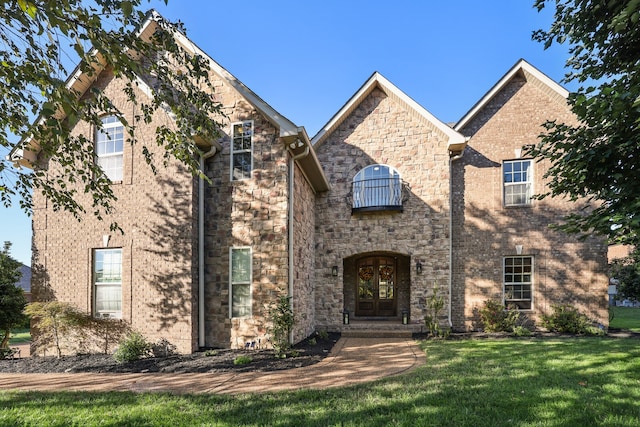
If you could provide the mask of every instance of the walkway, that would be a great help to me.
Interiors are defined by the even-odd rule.
[[[357,384],[403,373],[422,365],[427,361],[425,355],[414,340],[399,338],[340,338],[329,356],[315,365],[282,371],[214,374],[210,373],[180,374],[147,373],[131,374],[102,374],[88,373],[66,374],[16,374],[0,373],[0,390],[79,391],[116,391],[194,393],[209,393],[228,394],[273,392],[286,390],[319,389]]]

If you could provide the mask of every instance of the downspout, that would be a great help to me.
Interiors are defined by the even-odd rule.
[[[463,149],[458,155],[450,156],[449,161],[450,172],[449,205],[450,214],[449,215],[449,272],[448,289],[449,293],[448,316],[448,323],[450,328],[452,328],[452,287],[453,265],[453,168],[453,162],[463,158],[465,150]]]
[[[295,161],[308,155],[310,151],[310,148],[307,142],[304,152],[294,155],[290,147],[288,145],[287,150],[291,156],[289,159],[289,178],[288,201],[289,210],[288,215],[288,259],[289,263],[288,284],[288,295],[291,311],[293,312],[294,307],[293,303],[294,277],[294,261],[293,250],[294,234],[293,230],[294,226],[294,175]],[[291,330],[289,336],[289,342],[293,344],[293,330]]]
[[[205,346],[205,286],[204,245],[204,180],[203,176],[205,173],[205,160],[215,155],[218,150],[218,146],[214,144],[207,152],[200,155],[200,162],[199,169],[200,173],[198,187],[198,346],[201,348]]]

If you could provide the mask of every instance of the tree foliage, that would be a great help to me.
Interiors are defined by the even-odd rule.
[[[33,343],[37,351],[42,350],[46,351],[49,347],[53,346],[56,352],[58,358],[62,356],[64,342],[71,339],[71,333],[83,330],[82,326],[87,322],[87,315],[75,307],[68,303],[56,301],[50,301],[48,302],[35,302],[28,304],[24,312],[31,317],[34,324],[32,330],[32,335]]]
[[[43,193],[51,202],[54,209],[66,209],[79,218],[89,209],[100,218],[111,211],[115,196],[110,187],[108,179],[94,160],[94,147],[91,135],[74,136],[71,131],[80,120],[88,122],[96,129],[102,129],[101,115],[108,114],[117,116],[124,125],[129,144],[137,143],[136,129],[142,124],[151,123],[154,112],[164,110],[173,117],[174,124],[157,127],[155,141],[140,142],[140,149],[152,168],[173,158],[185,163],[193,174],[198,174],[197,147],[193,139],[194,134],[209,139],[216,136],[219,128],[220,106],[213,98],[213,87],[208,75],[210,68],[208,59],[191,53],[178,43],[173,34],[186,31],[182,25],[169,22],[158,15],[140,10],[144,0],[119,1],[103,0],[84,1],[80,0],[10,0],[0,3],[0,145],[10,150],[23,148],[29,150],[35,140],[39,148],[39,163],[33,171],[15,170],[5,158],[0,161],[0,198],[6,207],[17,199],[26,210],[31,207],[31,189]],[[126,83],[124,91],[129,102],[138,113],[133,120],[126,120],[124,112],[99,90],[91,89],[86,93],[80,93],[72,87],[73,77],[81,73],[90,78],[106,70]],[[157,29],[151,37],[141,37],[139,30],[149,18],[157,24]],[[165,156],[161,159],[154,159],[146,143],[155,143],[164,148]],[[142,81],[154,89],[150,97],[137,96],[135,88]],[[77,201],[79,192],[93,195],[91,206],[83,206]],[[55,162],[59,167],[54,174],[46,169],[47,162]],[[10,140],[17,137],[23,138],[19,144]]]
[[[640,301],[640,252],[637,248],[627,257],[613,260],[610,266],[609,276],[617,280],[617,299],[628,299],[634,301]]]
[[[10,256],[11,242],[4,242],[4,246],[2,251],[0,251],[0,349],[4,349],[8,347],[11,329],[12,329],[24,323],[25,318],[22,312],[26,304],[23,289],[16,287],[16,283],[20,280],[21,276],[20,268],[22,264]]]
[[[527,148],[527,152],[539,160],[548,159],[553,164],[544,177],[549,179],[549,192],[537,196],[567,196],[571,201],[586,200],[593,203],[568,216],[560,228],[573,233],[600,233],[619,243],[633,243],[640,237],[640,181],[637,177],[640,167],[640,24],[640,0],[591,1],[587,0],[556,0],[554,21],[548,31],[540,30],[534,32],[533,38],[548,47],[555,43],[567,43],[570,51],[565,82],[577,81],[581,87],[569,96],[569,103],[579,122],[575,125],[550,121],[545,124],[546,131],[538,144]],[[550,1],[536,0],[535,5],[539,10],[545,8]]]

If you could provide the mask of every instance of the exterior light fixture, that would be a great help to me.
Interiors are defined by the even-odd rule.
[[[409,318],[409,314],[407,309],[403,309],[402,312],[402,324],[407,326]]]
[[[343,323],[344,325],[348,325],[349,323],[349,312],[348,310],[344,310],[343,313]]]
[[[422,263],[418,260],[416,263],[416,273],[418,274],[422,274]]]
[[[332,268],[332,276],[336,277],[337,275],[338,277],[338,266],[336,265],[335,264]]]

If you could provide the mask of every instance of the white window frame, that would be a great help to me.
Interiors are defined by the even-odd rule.
[[[530,308],[519,308],[520,311],[532,311],[534,306],[534,293],[535,271],[535,257],[531,255],[510,255],[503,257],[502,281],[503,283],[503,300],[505,305],[512,304],[517,304],[518,301],[526,301],[530,303]],[[524,259],[530,259],[531,263],[531,270],[528,275],[529,277],[529,281],[524,280],[526,277],[521,277],[521,280],[517,280],[507,281],[508,274],[507,271],[507,259],[517,259],[515,258]],[[520,287],[528,286],[529,290],[530,298],[508,298],[507,286],[522,286]],[[514,276],[526,276],[528,274],[524,270],[520,273],[510,273]]]
[[[248,246],[239,246],[237,247],[230,247],[229,252],[229,318],[248,318],[252,316],[252,312],[253,296],[252,292],[253,268],[253,263],[252,248]],[[249,261],[249,266],[248,277],[244,280],[234,280],[234,253],[237,251],[248,251]],[[249,301],[247,313],[243,314],[236,314],[234,308],[235,308],[233,299],[234,293],[234,288],[239,286],[248,287]],[[240,306],[247,308],[246,304],[245,306]]]
[[[502,170],[503,196],[503,205],[507,207],[518,206],[528,206],[532,205],[533,187],[533,163],[532,159],[514,159],[503,161]],[[520,191],[514,196],[513,190],[524,185],[525,192]],[[524,201],[514,201],[515,198],[520,198],[524,196]],[[526,171],[523,171],[523,164],[528,164]],[[507,171],[507,165],[510,165],[510,171]],[[517,165],[520,165],[519,170],[515,170]],[[526,179],[523,181],[523,174]]]
[[[94,139],[94,143],[96,159],[96,163],[101,167],[105,175],[112,182],[123,182],[124,156],[124,126],[116,116],[111,115],[102,117],[102,129],[96,129]],[[118,162],[119,159],[119,166],[111,167],[107,168],[103,167],[103,163]]]
[[[393,167],[383,164],[374,164],[362,168],[354,177],[352,181],[353,196],[352,209],[360,209],[382,207],[402,207],[402,181],[400,173]],[[380,187],[379,190],[372,193],[372,185],[367,186],[367,182],[372,183],[375,179],[388,180],[388,187]],[[359,188],[355,187],[359,184]]]
[[[255,129],[253,120],[249,120],[245,121],[235,122],[231,124],[231,129],[230,133],[231,137],[230,150],[230,175],[231,181],[237,181],[251,179],[254,167],[253,162],[253,153]],[[239,177],[235,176],[234,163],[234,157],[241,154],[244,155],[249,155],[250,161],[250,167],[248,176],[243,175]],[[237,126],[250,126],[250,148],[245,148],[235,149],[235,143],[236,139],[242,140],[246,135],[236,135],[235,131]]]
[[[93,250],[92,259],[92,278],[93,308],[94,316],[100,318],[122,318],[122,265],[123,253],[122,248],[102,248]],[[119,264],[109,262],[109,265],[116,266],[115,270],[110,270],[111,274],[117,274],[110,280],[99,281],[98,276],[98,254],[105,254],[109,252],[115,253],[119,253]],[[98,296],[100,288],[104,289],[109,288],[118,288],[119,294],[119,308],[105,309],[98,309]],[[103,256],[102,264],[105,264]]]

